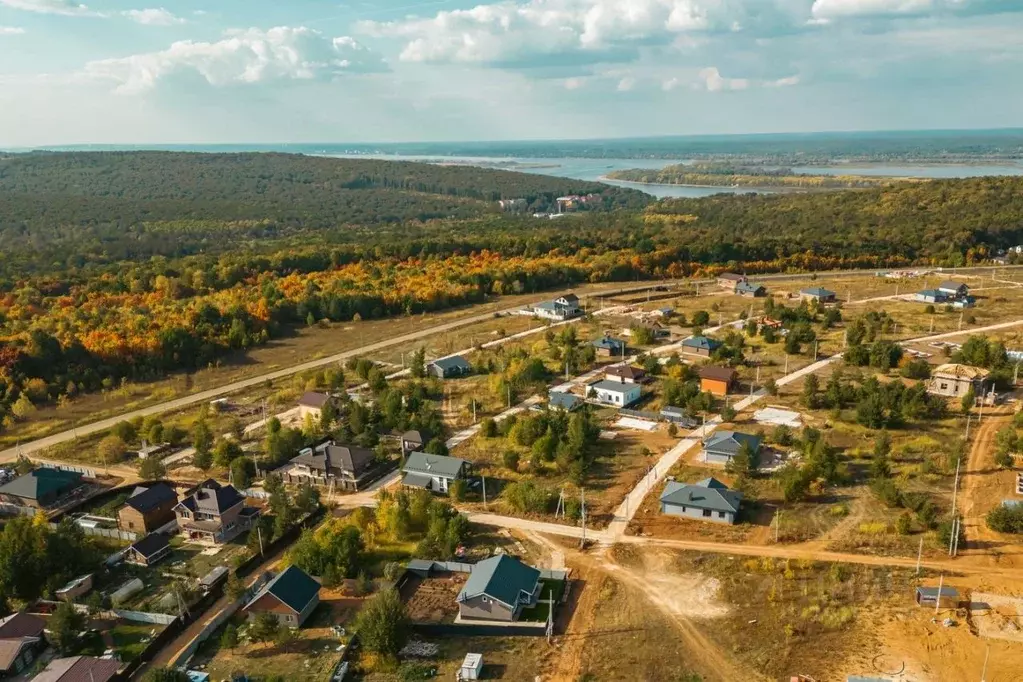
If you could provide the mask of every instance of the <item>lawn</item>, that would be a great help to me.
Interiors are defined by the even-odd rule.
[[[519,619],[522,621],[541,622],[547,622],[550,614],[550,600],[553,599],[555,611],[556,610],[566,589],[566,581],[558,580],[547,580],[543,582],[540,596],[536,605],[522,610]]]

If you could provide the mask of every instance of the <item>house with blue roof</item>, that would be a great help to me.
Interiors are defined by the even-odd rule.
[[[837,294],[822,287],[812,287],[800,290],[800,298],[805,301],[816,301],[819,303],[834,303],[837,299]]]
[[[596,350],[597,355],[601,357],[624,357],[626,350],[626,342],[619,339],[614,338],[609,335],[605,335],[604,337],[591,342],[591,344]]]
[[[945,303],[948,299],[948,295],[945,293],[937,289],[929,289],[918,292],[915,296],[915,301],[930,304],[940,304]]]
[[[456,377],[465,376],[471,373],[472,367],[466,359],[460,356],[453,356],[451,357],[438,359],[428,364],[427,368],[427,372],[431,375],[441,379]]]
[[[762,444],[762,440],[759,436],[728,430],[722,430],[714,433],[704,441],[702,459],[708,463],[727,464],[738,455],[744,446],[748,446],[754,453],[758,453]]]
[[[457,596],[459,608],[459,618],[463,620],[481,620],[511,622],[517,621],[522,610],[536,605],[542,590],[541,571],[505,553],[475,563],[465,584]]]
[[[739,491],[731,490],[723,483],[712,477],[693,484],[687,484],[674,481],[668,482],[660,497],[661,512],[667,515],[680,516],[719,523],[734,524],[739,511],[743,494]]]
[[[722,346],[722,342],[712,338],[704,336],[693,336],[682,341],[682,345],[684,352],[695,354],[705,357],[709,357],[714,351]]]

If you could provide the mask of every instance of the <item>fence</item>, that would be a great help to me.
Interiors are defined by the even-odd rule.
[[[134,543],[138,538],[138,534],[130,531],[124,531],[114,528],[104,528],[83,526],[79,525],[84,534],[92,536],[103,537]],[[57,528],[59,524],[53,523],[49,523],[51,528]]]
[[[40,510],[36,508],[27,507],[5,503],[0,503],[0,512],[10,515],[33,516]]]
[[[110,613],[121,619],[150,624],[169,625],[177,619],[177,616],[165,614],[115,609],[111,609]]]
[[[42,467],[83,474],[82,475],[87,478],[95,479],[97,478],[95,470],[88,467],[78,465],[54,462],[41,462],[39,463]]]

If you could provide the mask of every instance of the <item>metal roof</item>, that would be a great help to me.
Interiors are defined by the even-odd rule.
[[[704,379],[718,380],[723,381],[730,382],[734,380],[736,376],[736,370],[726,367],[712,366],[708,365],[700,368],[699,373],[700,377]]]
[[[441,358],[430,363],[431,366],[437,367],[443,371],[451,369],[457,369],[463,371],[467,371],[471,370],[471,364],[461,356],[453,356],[446,358]]]
[[[609,351],[618,352],[625,348],[625,342],[609,336],[604,337],[591,341],[591,345],[597,348],[601,348],[609,350]]]
[[[583,404],[583,400],[577,396],[571,393],[556,391],[551,391],[548,398],[548,402],[550,406],[570,411],[575,409]]]
[[[421,452],[411,452],[403,469],[406,474],[415,473],[448,478],[456,478],[461,472],[468,461],[462,459],[448,456],[434,455]]]
[[[152,533],[131,545],[130,549],[138,553],[147,559],[151,558],[163,551],[169,546],[169,542],[166,536],[159,533]]]
[[[142,513],[150,511],[171,500],[177,502],[177,495],[171,487],[161,482],[148,487],[137,488],[135,492],[125,501],[125,505]]]
[[[312,452],[306,452],[291,459],[290,463],[301,464],[317,470],[327,472],[331,469],[339,469],[357,476],[373,461],[375,454],[372,450],[353,446],[337,445],[331,442],[321,446]]]
[[[114,677],[122,664],[117,660],[97,658],[88,656],[76,656],[67,658],[60,658],[51,660],[44,670],[33,678],[33,682],[107,682]]]
[[[699,349],[712,351],[723,345],[721,341],[704,336],[693,336],[682,341],[682,345],[685,347],[697,348]]]
[[[326,394],[318,392],[307,392],[299,398],[298,403],[300,405],[318,409],[322,409],[331,398]]]
[[[826,289],[822,287],[812,287],[810,288],[802,289],[800,293],[806,295],[821,298],[827,298],[836,296],[835,292]]]
[[[505,554],[502,554],[479,562],[474,567],[458,596],[457,601],[461,602],[484,594],[512,608],[516,607],[520,593],[532,594],[540,577],[540,571],[522,562],[518,559]]]
[[[713,478],[708,478],[694,484],[686,484],[672,481],[667,484],[660,498],[661,502],[676,505],[683,505],[701,509],[738,513],[743,493],[728,489],[726,485]]]
[[[9,639],[21,637],[37,637],[42,634],[46,624],[44,620],[37,616],[23,612],[17,612],[6,617],[0,620],[0,639]]]
[[[194,489],[193,493],[182,500],[179,504],[192,511],[198,510],[213,513],[218,515],[242,502],[244,498],[231,484],[223,485],[212,479],[207,479]]]
[[[704,450],[718,454],[725,454],[731,456],[737,455],[743,444],[747,443],[755,450],[759,450],[761,443],[761,438],[757,436],[733,431],[727,430],[714,432],[704,443]]]
[[[80,483],[83,474],[46,467],[41,467],[17,478],[0,487],[0,494],[10,495],[27,499],[37,500],[51,493],[58,494]]]
[[[270,594],[283,604],[297,613],[301,613],[319,593],[320,585],[316,580],[299,568],[293,565],[280,573],[264,586],[246,606],[246,610],[264,596]]]
[[[616,381],[603,380],[590,385],[589,388],[596,390],[601,390],[625,394],[634,390],[639,390],[640,386],[636,384],[616,382]]]

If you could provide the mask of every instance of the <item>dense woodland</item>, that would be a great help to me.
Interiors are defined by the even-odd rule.
[[[0,426],[30,414],[34,405],[116,385],[124,378],[141,380],[203,367],[227,352],[242,350],[286,333],[295,325],[415,314],[483,300],[490,295],[535,292],[587,282],[711,275],[740,265],[747,273],[913,264],[957,265],[982,261],[993,248],[1023,244],[1023,178],[988,178],[932,182],[870,190],[777,196],[733,195],[656,202],[641,193],[582,182],[472,168],[275,155],[220,155],[153,153],[31,154],[0,160]],[[594,209],[555,221],[497,212],[495,198],[523,197],[538,207],[565,192],[602,194]]]
[[[642,183],[671,184],[707,186],[730,186],[805,189],[869,188],[889,186],[899,182],[911,182],[906,178],[897,178],[878,176],[834,175],[819,175],[795,172],[790,168],[753,165],[742,165],[720,162],[699,162],[666,166],[661,169],[630,169],[610,172],[607,176],[613,179]]]

